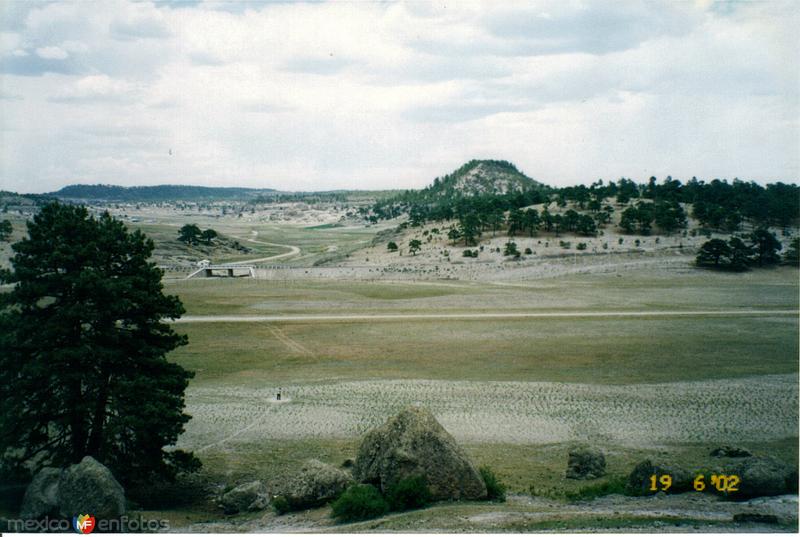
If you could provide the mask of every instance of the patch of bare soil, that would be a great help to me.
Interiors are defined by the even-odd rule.
[[[420,403],[429,408],[459,442],[540,444],[571,441],[599,442],[636,447],[671,443],[767,441],[797,436],[798,410],[798,384],[793,374],[704,381],[630,385],[598,385],[544,382],[435,381],[417,380],[369,381],[282,386],[284,395],[292,402],[277,406],[271,403],[278,387],[189,387],[186,408],[193,417],[180,441],[180,446],[199,450],[229,437],[229,442],[253,443],[263,439],[348,438],[357,437],[409,404]]]

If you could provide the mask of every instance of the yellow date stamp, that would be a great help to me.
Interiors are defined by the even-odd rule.
[[[698,474],[692,482],[694,490],[701,492],[710,487],[709,490],[714,489],[719,492],[738,492],[741,483],[741,479],[738,475],[714,474],[707,476],[704,474]],[[667,491],[673,486],[673,477],[669,474],[654,474],[650,476],[650,491]]]

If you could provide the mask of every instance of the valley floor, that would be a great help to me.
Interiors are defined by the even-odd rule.
[[[798,282],[796,268],[781,268],[733,274],[696,270],[684,259],[649,270],[646,264],[628,263],[614,269],[488,282],[461,280],[396,281],[337,278],[184,280],[167,282],[167,291],[181,296],[188,313],[175,329],[190,336],[190,345],[173,353],[173,359],[197,373],[187,393],[187,411],[193,416],[179,445],[194,450],[205,464],[200,478],[209,492],[259,478],[274,487],[311,457],[337,465],[355,455],[361,435],[410,403],[427,405],[478,465],[490,465],[513,494],[506,504],[446,504],[353,525],[334,525],[328,507],[279,517],[270,512],[225,517],[208,501],[166,513],[178,531],[303,531],[658,531],[796,531],[797,496],[729,503],[695,493],[655,498],[631,498],[614,495],[587,502],[567,502],[566,496],[594,483],[564,479],[567,453],[575,444],[588,444],[606,451],[609,479],[623,477],[644,458],[669,462],[694,470],[720,464],[708,454],[712,448],[729,443],[796,464],[798,453]],[[733,513],[777,514],[780,524],[732,523]]]

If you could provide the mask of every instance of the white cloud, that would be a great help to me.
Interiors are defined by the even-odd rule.
[[[420,187],[471,158],[505,158],[546,183],[563,184],[623,176],[728,177],[796,181],[800,172],[798,44],[798,13],[790,2],[737,3],[721,11],[717,4],[658,2],[628,3],[543,1],[534,3],[333,3],[153,4],[117,0],[107,3],[47,3],[18,8],[0,24],[0,82],[3,95],[22,97],[0,100],[2,189],[47,191],[75,181],[129,184],[182,183],[247,185],[292,189]]]
[[[92,75],[81,78],[70,85],[58,91],[50,100],[57,102],[68,102],[73,103],[77,102],[96,103],[104,101],[124,101],[133,97],[134,86],[126,81],[111,78],[106,75]]]
[[[36,54],[40,57],[46,59],[62,60],[67,58],[69,55],[66,51],[59,47],[55,46],[49,46],[45,47],[41,47],[36,49]]]

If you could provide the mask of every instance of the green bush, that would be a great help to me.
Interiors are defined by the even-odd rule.
[[[386,514],[389,510],[389,505],[377,489],[371,485],[357,484],[349,487],[332,505],[332,516],[342,522],[350,522],[375,518]]]
[[[573,492],[567,492],[565,495],[567,499],[572,501],[593,500],[599,497],[606,496],[612,494],[625,494],[626,485],[627,479],[623,476],[611,477],[602,482],[592,484]]]
[[[478,469],[487,487],[487,500],[494,501],[504,502],[506,499],[506,486],[499,481],[493,471],[488,467],[485,466]]]
[[[272,499],[271,504],[273,508],[278,515],[284,514],[292,510],[289,501],[283,496],[276,496]]]
[[[386,495],[391,511],[402,511],[422,508],[428,505],[431,500],[431,494],[424,476],[417,475],[408,477],[401,480],[389,488]]]

